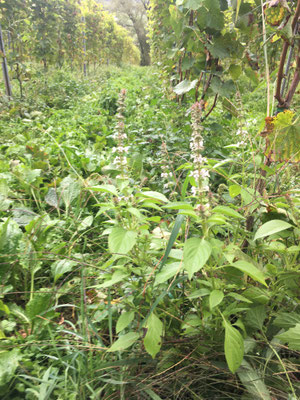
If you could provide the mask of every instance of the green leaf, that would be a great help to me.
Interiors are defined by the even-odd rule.
[[[118,333],[124,329],[133,321],[135,313],[133,312],[135,311],[130,311],[122,313],[118,319],[116,326],[116,333]]]
[[[279,312],[276,317],[273,323],[276,326],[287,329],[293,327],[297,324],[300,324],[300,314],[295,312],[288,312],[290,313],[283,312]]]
[[[185,202],[171,202],[166,205],[161,207],[163,208],[179,210],[191,210],[193,211],[194,209],[192,205]]]
[[[111,253],[126,254],[133,248],[136,243],[137,237],[137,232],[131,231],[129,231],[121,227],[114,227],[109,235],[108,241],[109,249]]]
[[[210,289],[206,288],[202,288],[191,292],[187,297],[190,299],[192,299],[202,297],[209,295],[210,295],[211,292]]]
[[[212,250],[210,245],[205,239],[195,238],[190,238],[185,242],[184,249],[184,267],[188,273],[189,279],[191,279],[194,273],[198,272],[205,264],[209,258]]]
[[[282,220],[273,220],[267,222],[260,227],[257,231],[255,235],[254,240],[260,239],[282,231],[290,228],[292,225]]]
[[[244,219],[246,218],[233,209],[227,206],[216,206],[212,211],[212,212],[217,213],[219,213],[223,215],[229,216],[235,218]]]
[[[273,131],[269,134],[270,144],[268,151],[272,150],[272,158],[276,161],[287,161],[291,159],[294,162],[300,162],[300,151],[299,147],[300,139],[300,118],[298,117],[293,122],[294,114],[293,112],[287,110],[287,111],[279,113],[273,121],[274,127]]]
[[[210,310],[211,310],[217,306],[221,303],[224,297],[224,293],[220,290],[214,290],[210,293],[209,300],[209,304]]]
[[[228,293],[227,296],[229,296],[233,298],[238,301],[249,303],[252,303],[252,301],[245,297],[237,293],[236,293],[230,292],[232,293]]]
[[[244,354],[244,341],[242,336],[238,330],[236,329],[227,321],[226,321],[223,316],[225,328],[225,341],[224,343],[225,357],[229,368],[232,373],[236,372],[240,366],[242,362]]]
[[[81,186],[78,181],[69,176],[62,180],[60,186],[61,196],[67,208],[71,205],[73,201],[79,197],[81,190]]]
[[[147,191],[139,193],[139,195],[156,200],[163,202],[168,203],[169,201],[163,194],[155,191]]]
[[[119,337],[112,345],[107,351],[108,352],[112,352],[125,350],[126,349],[133,345],[138,339],[139,338],[139,334],[135,332],[130,332],[126,334]]]
[[[148,317],[147,324],[146,323],[147,332],[144,339],[144,345],[147,352],[154,358],[159,351],[161,347],[161,337],[163,333],[163,325],[159,318],[153,313]]]
[[[185,7],[195,11],[199,9],[202,5],[202,1],[200,0],[186,0],[184,5]]]
[[[54,299],[52,293],[49,293],[49,290],[44,289],[44,291],[40,289],[40,292],[35,293],[33,299],[29,301],[26,305],[26,315],[28,316],[31,321],[35,319],[37,315],[45,314],[52,304]]]
[[[162,400],[161,397],[156,394],[153,390],[149,389],[144,389],[144,392],[153,400]]]
[[[179,232],[182,224],[185,218],[183,215],[177,215],[169,240],[167,246],[166,250],[160,265],[158,269],[158,272],[160,272],[168,257],[170,253],[175,242]]]
[[[233,198],[241,194],[241,187],[238,185],[233,185],[229,186],[229,193],[232,198]]]
[[[179,273],[182,267],[182,263],[180,262],[173,262],[175,263],[168,264],[164,266],[160,272],[156,275],[154,284],[155,286],[159,284],[163,283],[172,278],[178,273]]]
[[[118,193],[116,187],[112,185],[110,185],[106,184],[108,185],[104,185],[88,187],[87,186],[86,190],[91,190],[96,192],[100,192],[109,193],[117,197],[118,197]]]
[[[45,197],[45,202],[51,206],[57,208],[59,207],[59,201],[56,190],[55,188],[50,188],[47,193]]]
[[[242,72],[242,70],[241,66],[235,64],[231,64],[228,70],[231,76],[234,81],[238,79]]]
[[[251,69],[253,68],[248,67],[243,69],[246,75],[252,82],[255,86],[258,86],[259,82],[259,80],[258,73],[255,71]]]
[[[4,304],[2,300],[0,300],[0,311],[2,311],[8,315],[10,314],[10,311],[7,305]]]
[[[267,285],[265,281],[265,277],[263,273],[257,268],[252,264],[248,262],[243,260],[240,260],[236,262],[231,264],[233,267],[238,269],[244,273],[248,275],[253,279],[261,283],[265,286],[267,287]]]
[[[2,387],[7,384],[8,384],[10,380],[14,377],[16,369],[17,369],[19,362],[22,358],[20,354],[20,350],[18,349],[12,349],[14,350],[0,352],[0,387]]]
[[[272,400],[268,389],[264,382],[263,377],[259,375],[260,371],[258,368],[254,369],[247,361],[243,360],[241,366],[237,372],[237,374],[243,385],[247,390],[247,392],[253,396],[253,399],[262,400]]]
[[[4,223],[0,224],[0,252],[1,256],[0,273],[0,281],[2,285],[3,285],[10,275],[11,271],[11,262],[16,259],[16,255],[18,251],[18,247],[21,239],[23,235],[21,230],[16,222],[8,218]]]
[[[252,328],[254,328],[260,330],[263,328],[263,325],[267,315],[266,312],[266,307],[262,305],[250,309],[247,313],[246,316],[246,321],[248,326]]]
[[[66,259],[58,261],[57,261],[52,264],[51,267],[51,271],[54,278],[54,280],[55,284],[57,280],[63,275],[68,272],[72,271],[73,267],[77,265],[78,263],[74,261]]]
[[[91,215],[83,219],[78,228],[79,231],[84,230],[90,227],[93,223],[93,216]]]
[[[98,286],[101,288],[107,288],[112,286],[122,281],[126,278],[128,277],[128,275],[126,271],[118,270],[114,272],[111,278],[111,279],[106,281],[100,285]]]
[[[174,87],[173,90],[177,95],[182,95],[186,93],[195,88],[198,80],[196,79],[191,82],[188,80],[184,80]]]
[[[299,323],[295,325],[297,326],[291,328],[287,331],[281,334],[274,336],[277,338],[283,343],[288,343],[289,347],[294,350],[299,351],[300,351],[300,323]]]
[[[268,291],[264,289],[257,287],[252,286],[244,291],[243,294],[243,295],[254,303],[263,304],[267,304],[270,300],[271,299],[268,294]]]
[[[242,2],[242,0],[237,0],[236,7],[236,14],[235,21],[237,21],[238,16],[240,8],[240,6]]]

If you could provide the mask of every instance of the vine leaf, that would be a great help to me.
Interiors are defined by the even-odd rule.
[[[299,117],[293,121],[294,117],[294,113],[288,110],[280,113],[274,118],[273,123],[274,127],[273,131],[269,135],[270,145],[268,151],[272,153],[272,157],[274,161],[287,161],[300,162],[300,152],[299,148],[300,138],[300,119]]]
[[[174,91],[177,95],[181,95],[186,93],[195,88],[195,87],[197,83],[197,79],[195,80],[192,81],[192,82],[188,80],[184,80],[178,84],[178,85],[174,87]]]

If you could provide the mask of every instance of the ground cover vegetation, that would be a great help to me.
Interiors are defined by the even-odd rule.
[[[0,386],[2,399],[261,399],[296,400],[300,394],[299,360],[300,344],[299,283],[299,117],[296,112],[299,101],[295,95],[299,77],[299,62],[297,29],[300,3],[276,1],[266,5],[252,1],[236,2],[179,0],[175,2],[151,0],[149,15],[153,67],[101,67],[84,78],[80,72],[52,61],[46,71],[35,62],[25,63],[32,73],[21,83],[12,78],[13,98],[1,96],[0,127]]]

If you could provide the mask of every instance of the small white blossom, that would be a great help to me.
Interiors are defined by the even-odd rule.
[[[191,191],[192,195],[195,196],[198,194],[198,191],[196,187],[194,186],[192,186]]]
[[[204,179],[208,177],[209,177],[209,171],[205,170],[207,169],[202,168],[200,171],[200,176]]]

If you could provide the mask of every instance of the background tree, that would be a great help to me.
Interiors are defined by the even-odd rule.
[[[105,7],[112,11],[116,13],[117,22],[121,25],[130,30],[136,38],[141,54],[141,60],[140,64],[143,66],[150,65],[150,46],[148,42],[147,21],[147,12],[149,5],[149,0],[113,0],[108,2],[103,0]]]
[[[14,69],[18,63],[18,72],[21,64],[27,61],[42,62],[46,70],[49,64],[61,66],[65,63],[82,65],[83,59],[87,65],[93,64],[94,66],[111,62],[118,64],[122,62],[139,63],[139,52],[128,32],[116,22],[114,16],[107,11],[95,0],[41,0],[37,2],[33,0],[0,0],[0,21],[2,25],[4,39],[6,46],[9,66]],[[82,45],[83,32],[86,44],[86,54],[83,56]]]

